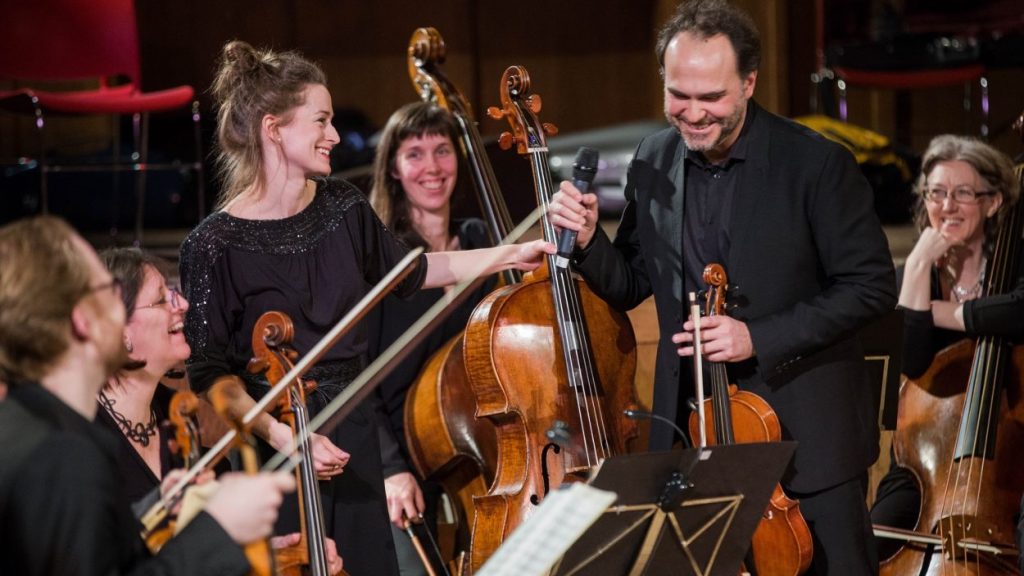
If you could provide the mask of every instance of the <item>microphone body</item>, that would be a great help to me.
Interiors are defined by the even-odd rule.
[[[588,147],[581,147],[578,151],[574,161],[573,175],[571,182],[581,193],[588,193],[597,172],[599,153],[596,149]],[[570,262],[577,236],[577,231],[563,229],[558,239],[555,265],[560,268],[566,268]]]

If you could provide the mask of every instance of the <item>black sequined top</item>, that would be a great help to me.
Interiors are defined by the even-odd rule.
[[[290,315],[295,327],[294,347],[302,354],[311,349],[362,296],[408,252],[408,248],[383,225],[359,190],[341,179],[317,179],[317,193],[310,205],[294,216],[278,220],[245,220],[221,211],[209,216],[182,242],[180,272],[183,291],[190,305],[185,322],[185,333],[193,352],[187,364],[190,382],[194,390],[205,391],[219,375],[242,373],[252,354],[251,333],[259,317],[266,311],[277,310]],[[347,334],[322,358],[321,363],[358,358],[367,350],[365,329],[361,325]],[[425,277],[426,259],[422,256],[417,267],[395,290],[398,295],[407,296],[419,289]]]

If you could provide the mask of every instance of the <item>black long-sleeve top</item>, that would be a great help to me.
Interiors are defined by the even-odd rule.
[[[1017,281],[1012,290],[1004,294],[986,296],[965,302],[963,308],[965,332],[935,327],[930,310],[913,310],[904,308],[904,323],[902,373],[911,378],[917,378],[925,373],[939,351],[963,338],[981,336],[1002,336],[1018,344],[1024,337],[1024,259],[1021,259]],[[933,268],[930,278],[931,300],[946,299],[941,290],[938,268]],[[898,282],[902,287],[904,270],[902,266],[897,270]]]
[[[243,373],[252,354],[251,333],[261,314],[274,309],[286,313],[295,325],[294,347],[301,354],[309,351],[409,250],[384,227],[361,192],[343,179],[318,179],[316,195],[310,205],[294,216],[277,220],[249,220],[237,218],[223,211],[211,215],[189,234],[182,246],[180,268],[183,291],[190,304],[184,329],[193,353],[186,365],[193,390],[205,391],[219,375]],[[366,328],[362,324],[351,331],[323,356],[321,363],[358,358],[367,352]],[[425,257],[421,257],[418,267],[395,289],[401,297],[410,295],[422,285],[426,269]]]

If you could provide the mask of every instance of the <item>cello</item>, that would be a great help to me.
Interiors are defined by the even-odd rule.
[[[454,541],[442,546],[445,559],[451,560],[469,548],[473,497],[485,494],[497,468],[497,441],[494,426],[490,420],[476,417],[476,400],[465,370],[462,335],[457,335],[433,354],[407,392],[404,417],[407,443],[413,464],[420,476],[438,483],[453,504],[455,520]],[[412,35],[408,49],[408,71],[414,87],[422,99],[434,102],[451,113],[461,134],[458,144],[466,161],[492,241],[496,243],[509,234],[513,225],[467,100],[440,68],[446,57],[446,47],[440,34],[435,28],[418,28]],[[522,274],[516,270],[506,270],[502,276],[505,284],[512,285],[521,282]]]
[[[905,538],[906,544],[893,556],[882,561],[881,574],[895,576],[925,574],[1018,574],[1014,545],[1015,516],[1024,486],[1024,461],[1019,454],[1024,442],[1024,406],[1021,395],[1024,382],[1024,347],[997,336],[982,336],[973,341],[965,339],[939,352],[926,372],[916,380],[906,379],[901,383],[896,431],[893,439],[895,462],[913,473],[921,489],[921,510],[914,530],[905,531],[876,526],[876,534]],[[989,267],[984,296],[1010,292],[1017,281],[1021,255],[1021,233],[1024,228],[1024,203],[1018,201],[999,228]],[[1024,176],[1021,165],[1015,171],[1020,181]]]
[[[725,364],[711,362],[710,366],[711,398],[703,401],[709,414],[704,422],[705,436],[718,445],[755,442],[777,442],[781,440],[781,428],[777,415],[764,399],[752,392],[739,390],[735,384],[729,384]],[[766,509],[755,531],[751,546],[756,573],[761,576],[779,576],[800,574],[808,569],[812,560],[813,544],[809,528],[800,512],[798,501],[789,498],[778,483],[774,489]],[[705,315],[723,315],[726,305],[727,276],[721,264],[712,263],[705,267],[702,277],[709,288],[706,294]],[[691,438],[701,438],[701,423],[698,413],[693,413],[689,422]]]
[[[637,423],[622,416],[623,409],[637,405],[633,385],[637,348],[629,319],[596,296],[565,267],[556,266],[553,254],[547,258],[547,274],[535,272],[524,282],[496,290],[477,306],[465,331],[464,352],[467,373],[476,396],[479,417],[490,419],[496,426],[499,458],[496,475],[486,495],[476,498],[470,564],[475,571],[495,551],[509,533],[530,516],[551,489],[565,482],[584,479],[606,457],[626,452],[630,441],[638,436]],[[540,97],[532,93],[527,70],[514,65],[504,72],[500,86],[502,107],[487,110],[491,118],[508,120],[513,133],[504,133],[498,141],[504,149],[516,144],[518,152],[529,157],[539,204],[546,209],[553,194],[545,138],[555,128],[539,123]],[[555,231],[545,209],[542,221],[545,240],[556,241]]]

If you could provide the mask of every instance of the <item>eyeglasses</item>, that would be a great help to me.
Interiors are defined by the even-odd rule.
[[[969,187],[963,186],[952,189],[952,195],[946,188],[936,187],[925,190],[924,197],[927,201],[935,203],[942,203],[950,196],[956,203],[963,204],[977,204],[983,197],[995,195],[997,193],[991,190],[983,191],[977,191]]]
[[[136,306],[135,310],[163,307],[169,304],[171,311],[181,309],[181,294],[179,288],[175,287],[170,287],[165,292],[164,296],[159,300],[151,304]]]
[[[112,278],[111,281],[105,283],[90,287],[87,294],[98,292],[103,290],[110,289],[115,296],[116,297],[120,298],[122,294],[123,284],[121,280],[117,278]]]

